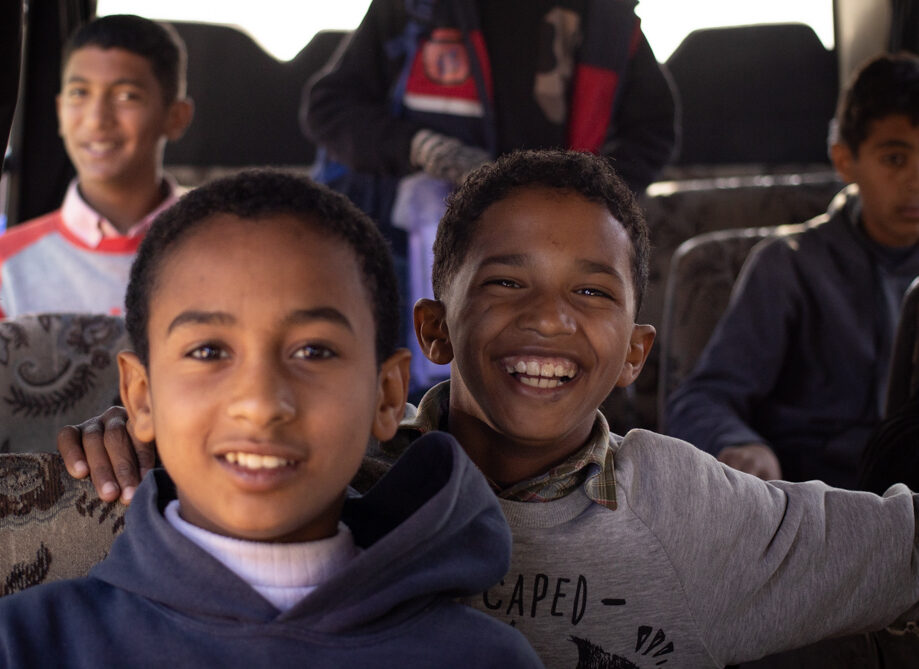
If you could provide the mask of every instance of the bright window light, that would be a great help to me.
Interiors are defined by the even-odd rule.
[[[336,0],[329,2],[314,0],[295,2],[288,0],[255,0],[215,2],[211,0],[98,0],[96,13],[100,16],[110,14],[134,14],[153,19],[192,22],[220,23],[236,26],[248,34],[268,52],[280,60],[289,60],[295,57],[317,32],[324,29],[351,30],[359,24],[369,5],[369,0]]]
[[[747,0],[728,2],[721,0],[696,0],[692,2],[682,2],[675,0],[642,0],[635,11],[642,18],[642,28],[658,60],[665,62],[687,34],[700,28],[746,25],[764,23],[802,23],[810,25],[826,48],[833,49],[834,43],[833,0],[771,0],[767,2],[751,2]]]
[[[97,14],[130,13],[155,19],[185,21],[197,21],[235,25],[246,32],[268,52],[281,60],[288,60],[294,57],[317,31],[324,29],[348,30],[357,27],[369,4],[369,0],[300,1],[270,0],[215,2],[211,0],[98,0]],[[698,28],[763,23],[799,22],[810,25],[827,48],[833,48],[833,0],[771,0],[767,2],[704,0],[685,2],[678,0],[642,0],[637,8],[644,31],[658,59],[664,62],[689,32]]]

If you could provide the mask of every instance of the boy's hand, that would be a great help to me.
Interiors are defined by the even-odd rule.
[[[100,416],[92,418],[78,425],[67,425],[58,433],[57,446],[68,472],[75,478],[82,478],[89,474],[100,498],[105,501],[110,502],[120,498],[125,505],[129,503],[141,479],[155,464],[155,448],[153,444],[135,440],[127,428],[127,415],[124,408],[113,405]]]
[[[777,457],[770,447],[762,444],[755,443],[723,448],[717,459],[721,462],[731,467],[758,477],[764,480],[774,480],[781,479],[781,468]]]

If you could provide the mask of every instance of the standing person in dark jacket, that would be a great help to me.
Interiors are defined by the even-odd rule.
[[[564,147],[594,152],[609,157],[618,173],[635,192],[642,192],[672,155],[675,142],[675,104],[672,89],[640,29],[632,0],[539,0],[524,3],[501,0],[374,0],[361,24],[331,69],[313,84],[300,112],[305,130],[336,164],[325,162],[319,178],[345,192],[385,225],[398,179],[418,170],[455,184],[473,167],[513,149]]]
[[[668,400],[668,432],[699,446],[729,465],[764,478],[794,480],[821,479],[832,485],[853,488],[861,452],[880,419],[892,345],[901,298],[919,270],[919,57],[884,55],[861,68],[840,105],[836,119],[839,136],[831,146],[831,157],[840,176],[851,185],[833,201],[827,214],[809,222],[803,232],[771,240],[757,249],[745,263],[730,305],[692,373]]]

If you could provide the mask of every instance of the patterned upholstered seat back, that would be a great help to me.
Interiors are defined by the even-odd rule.
[[[123,528],[126,507],[117,502],[107,503],[100,501],[89,480],[75,480],[67,474],[59,455],[48,453],[0,454],[0,596],[14,593],[27,587],[55,580],[84,576],[92,566],[104,558],[114,538]]]
[[[55,452],[56,434],[63,425],[80,422],[98,414],[118,400],[118,375],[116,353],[129,346],[123,320],[116,316],[77,314],[41,314],[20,317],[0,322],[0,453],[19,452]]]
[[[662,431],[666,430],[665,406],[667,397],[692,370],[728,304],[735,281],[747,257],[755,245],[767,238],[780,234],[790,234],[803,229],[803,224],[722,230],[698,235],[681,244],[673,254],[666,288],[659,340],[660,346],[660,361],[658,387],[658,408],[659,426]]]

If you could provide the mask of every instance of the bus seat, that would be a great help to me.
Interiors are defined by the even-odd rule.
[[[885,416],[889,416],[895,412],[919,391],[919,277],[910,286],[903,299],[891,360],[886,399]]]
[[[173,25],[186,44],[188,53],[188,94],[195,102],[195,116],[187,132],[180,140],[167,145],[164,162],[184,184],[188,181],[177,168],[236,168],[261,165],[308,167],[315,159],[315,146],[301,133],[298,120],[301,92],[306,81],[327,63],[347,31],[320,31],[290,62],[279,61],[265,51],[245,33],[231,26],[175,21]],[[186,185],[194,185],[211,175],[205,170],[204,176]]]
[[[778,226],[733,229],[710,232],[696,236],[682,243],[673,254],[666,285],[660,335],[660,356],[657,394],[659,430],[666,431],[666,399],[692,370],[721,316],[727,307],[735,281],[750,251],[763,240],[781,234],[790,234],[804,229],[803,223]]]
[[[680,96],[682,107],[682,145],[676,162],[681,165],[710,164],[803,164],[828,162],[826,144],[828,124],[834,113],[838,88],[837,58],[835,52],[827,50],[811,28],[803,24],[764,24],[760,25],[695,30],[689,34],[666,62]]]
[[[71,313],[26,315],[0,322],[0,453],[56,452],[56,434],[62,426],[78,422],[99,414],[118,400],[118,381],[117,352],[129,346],[122,316]]]
[[[84,576],[92,566],[105,557],[114,538],[123,528],[126,507],[118,502],[107,503],[100,501],[89,479],[77,480],[69,476],[59,455],[48,453],[0,454],[0,597],[40,583]]]
[[[781,174],[752,173],[717,177],[709,176],[654,183],[641,201],[649,228],[652,250],[649,279],[639,316],[641,322],[653,324],[660,329],[664,307],[664,297],[673,254],[680,244],[697,235],[741,227],[762,227],[798,223],[822,214],[843,185],[828,168],[817,172]],[[610,404],[608,414],[620,430],[642,427],[658,430],[658,386],[661,350],[659,341],[652,348],[641,374],[628,390],[631,396],[628,404]]]

